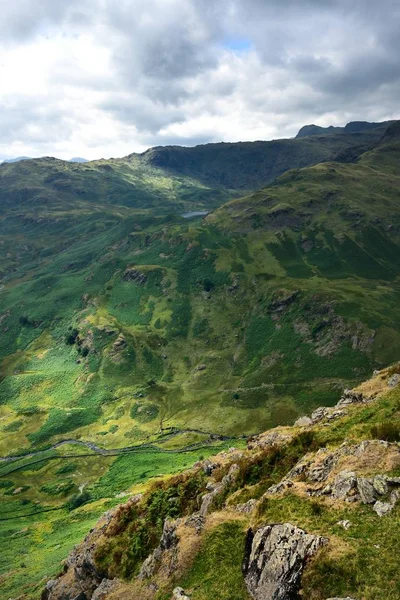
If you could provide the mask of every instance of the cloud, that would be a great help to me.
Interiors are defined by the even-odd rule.
[[[85,0],[15,0],[2,6],[0,57],[0,156],[53,154],[64,158],[78,154],[89,158],[124,155],[154,145],[176,143],[189,145],[221,140],[267,139],[293,135],[305,123],[315,122],[320,125],[341,124],[353,119],[380,120],[399,117],[400,69],[398,58],[400,51],[400,5],[397,0],[352,0],[256,0]]]

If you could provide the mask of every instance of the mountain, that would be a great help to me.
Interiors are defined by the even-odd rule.
[[[335,134],[364,133],[369,132],[372,130],[381,130],[382,132],[393,122],[391,121],[373,123],[364,121],[353,121],[355,122],[350,122],[343,127],[334,126],[322,127],[314,124],[306,125],[301,128],[296,136],[296,139],[312,136],[317,136],[329,134]]]
[[[4,160],[1,164],[12,163],[14,163],[26,160],[31,160],[31,157],[23,156],[20,157],[12,158]]]
[[[87,159],[80,157],[74,157],[70,159],[69,158],[69,162],[79,163],[83,163],[90,162]]]
[[[43,578],[57,572],[59,562],[92,526],[101,512],[116,505],[135,482],[146,488],[148,479],[178,472],[204,457],[237,445],[242,448],[245,439],[277,426],[287,426],[318,407],[335,405],[345,389],[355,387],[372,372],[400,359],[399,259],[400,233],[399,189],[400,127],[398,122],[368,132],[317,136],[297,140],[159,148],[125,158],[76,163],[44,158],[0,166],[0,336],[0,399],[1,512],[8,542],[2,565],[6,597],[37,598]],[[139,548],[140,558],[157,542],[160,529],[150,530],[151,544],[146,541],[147,524],[139,520],[129,529],[140,532],[141,543],[123,537],[126,547]],[[153,517],[177,500],[155,493]],[[123,574],[119,567],[103,563],[109,577]],[[385,407],[379,417],[389,421],[395,405]],[[192,509],[200,489],[186,492]],[[188,212],[208,212],[206,217],[182,218]],[[28,561],[39,547],[43,562]],[[120,564],[131,565],[131,557],[120,554]],[[346,420],[334,444],[343,442]]]

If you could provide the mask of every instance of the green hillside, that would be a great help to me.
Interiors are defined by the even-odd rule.
[[[385,132],[328,135],[278,142],[259,143],[203,146],[192,149],[154,149],[143,155],[81,164],[43,158],[0,166],[0,457],[21,456],[17,462],[2,461],[0,505],[8,521],[29,514],[39,540],[50,525],[45,511],[64,511],[89,501],[85,523],[75,522],[58,556],[79,539],[86,526],[123,491],[153,476],[174,472],[213,452],[213,444],[228,445],[274,426],[292,424],[297,417],[321,405],[334,405],[344,388],[353,387],[372,372],[400,358],[400,209],[400,139],[397,122]],[[211,211],[207,217],[183,218],[187,211]],[[62,471],[65,456],[76,465]],[[237,199],[241,188],[247,195]]]

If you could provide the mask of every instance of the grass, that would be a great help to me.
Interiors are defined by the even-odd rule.
[[[279,424],[287,424],[322,404],[333,405],[345,387],[352,387],[376,368],[399,359],[400,323],[398,265],[398,141],[385,141],[352,164],[325,162],[345,150],[370,147],[376,138],[339,136],[278,142],[160,150],[141,156],[76,165],[46,158],[0,167],[3,194],[0,203],[1,262],[0,317],[0,454],[4,456],[45,449],[65,438],[87,441],[109,449],[153,441],[170,426],[185,432],[164,446],[176,450],[182,445],[203,441],[209,433],[236,436],[249,435]],[[180,471],[211,447],[188,454],[166,454],[155,451],[112,457],[55,459],[49,450],[44,461],[10,473],[11,463],[2,466],[0,481],[12,482],[1,497],[13,514],[59,508],[77,494],[81,485],[100,502],[152,477]],[[389,408],[382,407],[378,417],[367,411],[325,432],[327,443],[355,427],[359,435],[396,438]],[[248,193],[286,171],[288,166],[296,167],[257,193],[225,204],[202,221],[184,221],[180,215],[190,209],[213,209],[240,193]],[[145,281],[125,280],[126,268],[144,273]],[[166,151],[171,155],[170,165],[161,164]],[[287,305],[278,302],[297,291]],[[240,155],[240,163],[226,157]]]
[[[186,593],[194,600],[206,600],[213,597],[223,600],[246,600],[250,598],[244,583],[241,567],[243,559],[245,535],[243,523],[234,521],[223,523],[216,527],[204,537],[201,548],[195,559],[190,571],[183,580],[181,584]],[[218,568],[216,577],[216,564]]]

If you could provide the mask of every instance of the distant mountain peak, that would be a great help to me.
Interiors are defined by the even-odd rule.
[[[82,157],[74,157],[70,159],[69,158],[69,162],[82,163],[90,162],[88,160]]]
[[[306,125],[300,128],[296,138],[308,137],[309,136],[342,133],[360,133],[369,130],[387,127],[393,121],[378,122],[356,121],[347,123],[344,127],[334,126],[322,127],[314,124]]]

